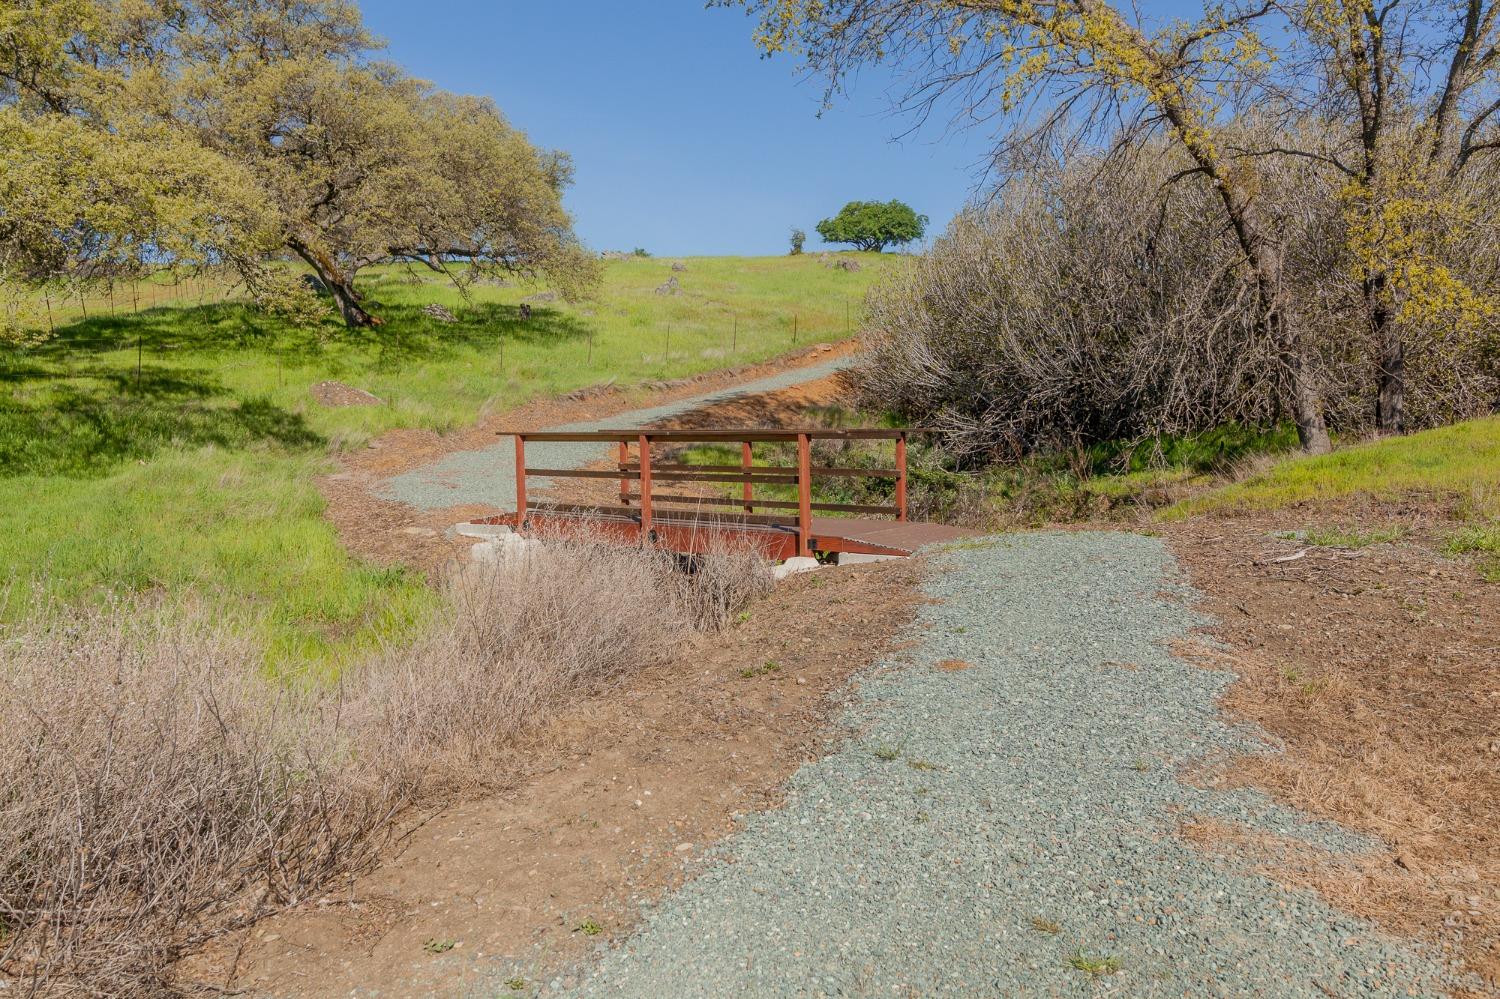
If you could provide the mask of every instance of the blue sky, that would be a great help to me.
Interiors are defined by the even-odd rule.
[[[361,0],[367,24],[388,42],[387,54],[414,74],[452,91],[489,95],[538,144],[571,152],[578,178],[566,198],[582,238],[595,250],[645,248],[658,255],[783,253],[793,224],[809,232],[809,249],[819,245],[813,226],[848,200],[900,198],[930,217],[939,231],[970,196],[985,146],[980,135],[944,137],[938,129],[901,142],[891,141],[907,124],[886,114],[889,80],[867,75],[850,98],[818,118],[822,89],[816,81],[799,83],[792,60],[760,58],[751,43],[751,23],[740,10],[704,9],[702,0],[573,0],[567,3],[512,0]]]

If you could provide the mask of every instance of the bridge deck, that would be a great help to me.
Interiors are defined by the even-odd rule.
[[[797,521],[786,518],[695,511],[657,510],[652,519],[650,533],[654,544],[684,553],[702,553],[726,547],[749,546],[761,550],[768,558],[785,559],[803,552],[909,556],[923,545],[956,541],[980,533],[966,529],[921,522],[826,517],[814,518],[804,548]],[[524,533],[569,535],[589,532],[635,543],[641,542],[641,514],[631,508],[547,504],[529,505],[524,518],[515,513],[479,519],[476,523],[508,525]]]

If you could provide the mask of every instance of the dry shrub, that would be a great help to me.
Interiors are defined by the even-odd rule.
[[[1260,326],[1256,292],[1236,241],[1223,224],[1218,195],[1169,145],[1149,143],[1034,164],[1012,175],[992,201],[961,213],[928,253],[879,282],[869,297],[865,362],[859,371],[864,404],[940,430],[949,450],[972,461],[1003,460],[1107,440],[1138,440],[1207,430],[1229,421],[1266,426],[1283,419],[1288,374]],[[1353,265],[1339,195],[1344,179],[1297,158],[1259,160],[1259,208],[1271,219],[1286,258],[1289,322],[1308,345],[1331,428],[1348,436],[1371,429],[1379,352]],[[1408,421],[1413,430],[1481,415],[1500,405],[1500,312],[1460,325],[1448,316],[1406,320]],[[1496,179],[1485,175],[1456,193],[1473,223],[1434,252],[1473,288],[1500,301],[1500,214]],[[1244,144],[1298,146],[1259,135]]]
[[[715,626],[766,585],[768,565],[750,553],[712,553],[681,572],[670,554],[627,549],[597,541],[553,541],[536,554],[467,570],[446,587],[446,607],[413,643],[372,655],[326,689],[299,690],[265,676],[259,648],[188,607],[115,606],[69,616],[41,613],[11,630],[0,649],[0,756],[0,978],[24,995],[151,996],[188,991],[171,977],[175,960],[212,937],[305,898],[373,862],[402,809],[439,791],[455,795],[501,782],[508,742],[570,696],[597,688],[675,651],[699,629]]]
[[[573,695],[594,690],[663,658],[694,632],[717,627],[727,615],[762,593],[770,578],[768,563],[751,552],[716,551],[683,568],[671,552],[644,551],[585,536],[581,539],[545,538],[533,552],[496,563],[472,563],[446,583],[446,609],[441,621],[413,646],[390,650],[364,665],[350,683],[358,693],[349,708],[376,744],[368,749],[427,779],[429,791],[492,786],[502,777],[487,766],[497,746]]]
[[[298,901],[339,871],[358,867],[371,853],[396,801],[386,786],[364,784],[356,767],[333,765],[331,750],[339,735],[337,717],[317,701],[268,684],[257,676],[258,657],[251,646],[193,620],[141,608],[113,607],[70,616],[42,615],[7,635],[0,667],[0,759],[0,969],[27,995],[50,988],[59,994],[114,996],[154,995],[162,991],[165,970],[180,952],[270,906]]]

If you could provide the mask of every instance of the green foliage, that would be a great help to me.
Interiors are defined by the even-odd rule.
[[[887,202],[855,201],[847,203],[835,217],[820,221],[815,228],[825,242],[853,244],[859,250],[878,252],[891,245],[899,246],[923,238],[929,219],[924,215],[919,215],[909,206],[897,200]]]
[[[1174,519],[1217,510],[1256,510],[1273,509],[1314,500],[1328,501],[1357,494],[1389,499],[1406,493],[1419,492],[1465,497],[1500,486],[1500,417],[1490,417],[1438,428],[1403,437],[1392,437],[1348,447],[1329,455],[1285,460],[1267,471],[1177,505],[1164,516]]]
[[[570,299],[594,290],[599,263],[579,246],[560,198],[573,175],[567,156],[535,148],[488,99],[447,94],[373,57],[376,44],[363,26],[356,5],[340,0],[182,0],[166,5],[131,4],[127,16],[110,0],[38,0],[52,18],[0,18],[0,44],[16,56],[0,69],[0,147],[8,150],[0,172],[0,214],[19,223],[0,232],[0,280],[13,282],[57,275],[138,270],[145,262],[226,260],[238,268],[259,302],[306,323],[312,299],[273,279],[281,272],[265,265],[269,251],[292,252],[317,271],[349,325],[375,324],[352,282],[359,270],[385,259],[411,260],[445,274],[458,259],[477,268],[546,275],[554,288]]]
[[[791,229],[790,240],[790,255],[799,255],[803,253],[806,239],[806,232],[799,228],[795,227]]]

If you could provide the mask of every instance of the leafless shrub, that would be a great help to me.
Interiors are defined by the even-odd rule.
[[[308,690],[265,676],[260,650],[189,608],[116,607],[72,615],[40,614],[9,631],[0,649],[0,978],[22,995],[153,996],[189,990],[172,979],[174,961],[215,935],[245,924],[271,909],[296,903],[373,861],[402,808],[440,794],[454,795],[503,784],[514,737],[568,699],[670,655],[701,628],[713,627],[761,589],[767,565],[750,553],[710,553],[684,574],[667,553],[643,552],[594,541],[551,541],[536,555],[475,567],[450,582],[443,610],[413,642],[376,653],[331,685]]]
[[[698,629],[717,627],[722,618],[760,593],[757,580],[770,578],[766,562],[752,553],[724,552],[701,557],[692,572],[681,571],[670,552],[627,548],[600,538],[566,539],[542,538],[540,548],[491,563],[472,563],[448,581],[444,615],[415,645],[390,650],[363,665],[349,683],[354,692],[348,708],[368,742],[365,752],[396,762],[404,773],[421,775],[428,793],[495,785],[505,778],[487,765],[496,748],[571,696],[598,688],[665,657]]]
[[[253,648],[202,625],[138,607],[42,616],[6,637],[0,669],[0,842],[0,970],[24,994],[130,996],[159,994],[167,988],[169,965],[184,950],[271,907],[298,901],[336,873],[356,869],[370,857],[398,799],[380,783],[366,784],[356,767],[335,765],[333,751],[340,735],[337,714],[320,703],[262,680]]]
[[[1111,439],[1141,439],[1197,431],[1230,421],[1263,424],[1279,421],[1285,371],[1258,328],[1254,290],[1237,245],[1217,221],[1216,193],[1164,147],[1150,145],[1036,165],[1012,178],[994,202],[962,213],[928,254],[877,286],[870,299],[869,352],[860,373],[864,403],[939,429],[952,452],[975,463]],[[1257,164],[1263,187],[1256,194],[1281,236],[1295,327],[1309,336],[1331,427],[1346,434],[1360,434],[1372,425],[1377,346],[1370,341],[1338,198],[1338,183],[1301,159],[1286,158]],[[1428,426],[1482,413],[1500,403],[1500,334],[1494,321],[1461,335],[1434,322],[1410,336],[1408,414],[1414,426]],[[1469,226],[1446,249],[1456,270],[1476,287],[1495,292],[1496,191],[1470,197]]]

